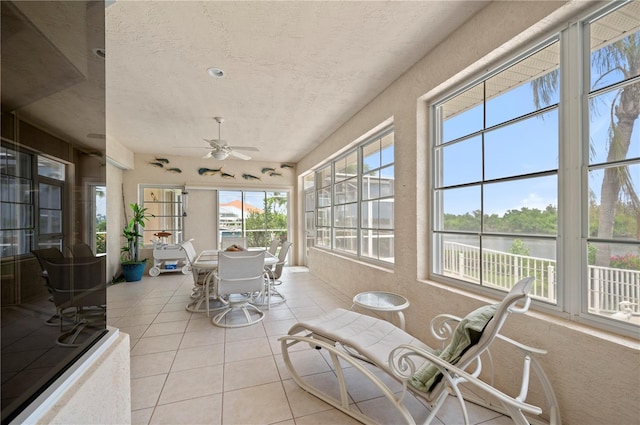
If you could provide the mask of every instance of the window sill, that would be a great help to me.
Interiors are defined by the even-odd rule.
[[[557,326],[591,337],[597,338],[604,341],[621,346],[640,351],[640,341],[636,336],[624,334],[620,332],[606,330],[596,326],[594,320],[590,320],[580,317],[576,317],[572,320],[570,315],[566,312],[556,311],[542,305],[536,305],[535,300],[530,309],[526,314],[540,321],[545,322],[550,326]],[[447,291],[455,295],[464,297],[486,303],[494,303],[501,300],[501,296],[493,297],[487,294],[481,294],[480,291],[474,291],[458,286],[452,286],[449,284],[426,279],[418,279],[419,283],[432,286],[444,291]]]

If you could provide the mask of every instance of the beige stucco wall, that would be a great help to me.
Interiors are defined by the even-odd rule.
[[[41,403],[46,407],[17,423],[52,424],[131,424],[130,359],[130,343],[128,334],[118,332],[107,343],[105,349],[88,362],[74,365],[74,367],[80,367],[81,371],[65,382],[66,386],[62,389],[51,394],[47,400]]]
[[[120,251],[123,241],[120,236],[124,223],[124,213],[122,192],[123,184],[123,176],[124,170],[134,167],[134,155],[130,150],[111,137],[107,137],[106,146],[106,153],[107,159],[106,163],[107,195],[107,258],[107,279],[110,281],[120,273]]]
[[[429,163],[427,103],[464,80],[484,72],[506,55],[564,27],[580,10],[598,5],[590,2],[494,2],[469,21],[402,76],[306,157],[296,165],[301,176],[392,116],[395,129],[395,267],[391,270],[346,258],[318,249],[311,249],[309,263],[311,271],[350,296],[365,290],[386,290],[401,293],[409,298],[411,305],[407,312],[407,330],[433,344],[427,334],[429,320],[437,314],[446,312],[461,315],[484,303],[494,301],[460,290],[435,283],[428,279],[428,237],[430,208],[428,194]],[[557,316],[550,316],[533,310],[524,317],[513,317],[504,332],[534,346],[549,350],[542,363],[550,377],[558,396],[564,423],[569,425],[606,424],[637,424],[640,417],[640,345],[638,341],[598,331]],[[504,351],[495,352],[501,371],[497,383],[500,388],[509,389],[515,370]],[[304,213],[301,199],[297,212],[300,223]],[[532,400],[539,401],[539,392],[534,390]]]
[[[120,249],[122,242],[119,237],[122,226],[123,218],[122,195],[122,185],[123,179],[122,177],[123,171],[110,163],[107,163],[107,202],[106,206],[107,228],[107,241],[106,245],[107,253],[107,280],[111,281],[114,276],[119,273],[120,267]]]

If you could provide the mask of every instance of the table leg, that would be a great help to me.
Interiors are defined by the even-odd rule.
[[[210,315],[210,285],[212,280],[215,279],[215,270],[213,270],[209,272],[205,278],[205,283],[204,281],[205,289],[205,297],[207,317],[211,316]]]
[[[405,319],[404,315],[402,311],[396,311],[397,316],[399,321],[399,325],[400,329],[405,330]]]

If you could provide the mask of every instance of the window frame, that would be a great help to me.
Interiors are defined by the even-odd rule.
[[[481,162],[481,176],[475,181],[450,184],[444,184],[443,161],[443,151],[448,147],[479,137],[483,156],[485,151],[485,136],[495,131],[525,122],[530,119],[557,110],[560,116],[561,94],[558,104],[547,105],[497,123],[486,125],[486,105],[493,99],[485,97],[484,87],[482,91],[483,95],[483,122],[480,128],[463,135],[445,139],[443,133],[443,120],[441,107],[451,100],[479,86],[483,87],[488,81],[556,43],[561,43],[559,35],[553,35],[540,42],[536,43],[490,70],[471,80],[459,88],[450,91],[445,95],[430,102],[428,109],[430,128],[430,148],[431,152],[430,175],[431,224],[428,235],[431,254],[429,260],[429,276],[432,280],[440,281],[475,292],[495,295],[503,292],[497,287],[483,285],[485,271],[481,265],[477,283],[455,278],[435,271],[437,266],[444,262],[442,250],[434,249],[437,243],[444,243],[444,239],[435,242],[438,235],[478,236],[479,250],[479,263],[483,263],[486,250],[483,250],[482,240],[496,238],[505,240],[522,238],[527,240],[554,241],[556,264],[558,263],[558,246],[559,222],[555,235],[500,232],[484,229],[484,214],[485,188],[497,184],[507,184],[511,182],[524,182],[543,177],[556,176],[556,181],[560,181],[560,164],[552,168],[493,178],[485,178],[485,158]],[[470,188],[479,187],[480,195],[480,229],[463,231],[446,229],[444,222],[444,202],[443,195],[446,190]],[[560,191],[558,182],[556,203],[560,209]],[[562,143],[558,127],[558,156]],[[560,291],[556,289],[554,294],[557,302]],[[549,304],[550,308],[555,309],[555,304]]]
[[[263,232],[264,245],[259,247],[267,248],[272,239],[278,238],[282,241],[288,240],[291,234],[291,190],[287,189],[256,189],[227,188],[223,189],[218,189],[216,195],[217,212],[216,216],[216,220],[218,244],[221,244],[223,236],[221,226],[221,196],[225,196],[226,193],[239,193],[239,200],[242,204],[240,222],[240,237],[246,237],[249,248],[258,247],[251,244],[248,232]],[[248,215],[244,206],[247,200],[247,195],[254,195],[256,194],[262,194],[264,200],[274,197],[284,198],[286,201],[286,211],[287,221],[285,229],[279,228],[270,228],[254,229],[248,230],[246,227],[246,222]],[[267,217],[265,215],[265,226],[266,222]],[[256,208],[255,205],[249,204]],[[260,235],[256,238],[260,239]]]
[[[537,300],[533,302],[537,309],[611,332],[637,338],[640,325],[619,321],[589,312],[588,302],[589,292],[587,253],[587,242],[597,239],[589,236],[588,206],[589,170],[603,167],[603,163],[589,164],[589,98],[604,89],[591,90],[588,76],[591,69],[589,33],[589,25],[604,16],[629,3],[617,2],[576,17],[576,25],[565,26],[541,42],[534,43],[493,69],[467,81],[464,85],[448,90],[446,94],[430,100],[427,106],[430,148],[431,152],[429,195],[431,219],[427,235],[431,253],[428,259],[428,279],[482,294],[497,295],[499,291],[435,273],[443,253],[436,249],[435,235],[440,227],[439,216],[445,210],[441,200],[436,196],[437,162],[442,160],[436,152],[437,141],[442,139],[441,117],[438,112],[437,106],[514,64],[554,40],[559,40],[560,50],[560,76],[558,112],[559,137],[557,177],[558,181],[556,254],[557,280],[556,303],[552,304]],[[627,165],[640,164],[635,155],[621,162]],[[629,80],[617,83],[616,87],[640,81],[640,77],[636,76]],[[631,241],[634,246],[638,241]]]
[[[29,184],[29,202],[0,201],[4,204],[11,204],[24,205],[30,207],[30,222],[18,227],[4,229],[9,232],[23,232],[28,239],[29,246],[24,246],[23,252],[16,253],[0,254],[0,256],[7,257],[25,255],[36,249],[51,247],[55,247],[62,251],[66,245],[66,237],[68,213],[65,213],[66,209],[68,185],[67,173],[69,172],[68,164],[60,160],[14,144],[3,138],[2,143],[3,149],[9,150],[20,156],[21,155],[29,157],[30,164],[27,172],[30,176],[26,176],[24,171],[17,174],[2,173],[3,177],[17,179]],[[41,183],[57,188],[59,192],[59,206],[55,208],[44,208],[40,200],[40,187]],[[44,234],[41,224],[41,217],[45,211],[59,211],[59,231]],[[60,178],[50,177],[40,173],[39,164],[39,159],[59,165],[62,172]]]
[[[150,222],[147,222],[142,232],[143,236],[143,241],[142,248],[154,248],[153,242],[145,241],[144,235],[150,232],[170,232],[172,235],[166,239],[162,238],[152,238],[152,240],[160,239],[160,241],[175,244],[182,242],[184,235],[184,218],[186,213],[185,206],[185,196],[188,194],[183,186],[166,185],[141,184],[139,187],[139,203],[142,208],[148,208],[147,214],[153,214],[154,216],[150,218]],[[145,200],[145,189],[154,189],[163,190],[180,191],[179,200],[174,201],[156,200]],[[179,209],[177,215],[164,215],[156,217],[153,209],[148,206],[157,204],[160,207],[165,204],[170,205],[175,204],[174,206]],[[161,218],[161,225],[168,218],[177,223],[177,227],[157,229],[151,229],[150,224],[157,218]]]
[[[391,233],[393,241],[395,241],[395,188],[392,195],[379,196],[363,199],[362,186],[364,171],[364,159],[363,148],[380,141],[388,135],[395,135],[395,127],[390,124],[360,141],[351,148],[324,163],[313,171],[314,179],[316,240],[315,247],[338,254],[377,264],[387,268],[393,268],[395,263],[395,254],[392,261],[381,259],[380,254],[376,257],[368,256],[363,254],[362,239],[363,235],[362,214],[364,202],[394,200],[393,226],[389,227],[380,226],[370,228],[377,231],[381,230]],[[357,175],[336,181],[336,164],[355,154],[356,155]],[[341,229],[351,229],[356,231],[356,247],[355,252],[342,249],[336,246],[336,233]],[[347,205],[356,206],[355,226],[338,226],[335,222],[336,218],[335,208]],[[356,183],[356,199],[342,202],[336,202],[336,185],[350,181]],[[395,167],[395,141],[393,141],[393,161],[382,164],[371,170],[366,170],[366,174],[372,171],[378,172],[389,167]],[[323,238],[322,233],[328,233],[330,244],[322,244]],[[323,211],[328,214],[327,224],[321,224]],[[328,197],[321,197],[320,192],[324,193],[328,192]],[[323,185],[322,180],[328,176],[328,181]],[[328,201],[327,205],[321,202],[321,198]],[[382,148],[377,151],[382,156]],[[395,168],[393,180],[395,181]],[[395,253],[395,247],[391,250]]]

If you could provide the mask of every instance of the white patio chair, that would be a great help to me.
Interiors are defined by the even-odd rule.
[[[90,335],[103,330],[106,323],[106,257],[75,258],[43,258],[44,268],[47,272],[47,285],[51,290],[54,302],[61,316],[60,323],[60,334],[56,340],[57,344],[64,347],[76,347],[82,344]],[[70,329],[64,329],[64,319],[69,317],[62,314],[64,310],[71,308],[75,311]]]
[[[206,303],[205,289],[206,279],[212,269],[198,268],[196,261],[197,255],[192,243],[193,239],[181,243],[181,249],[185,252],[186,256],[187,262],[191,270],[194,282],[194,286],[191,295],[192,301],[187,304],[186,310],[192,312],[206,312]],[[212,253],[217,251],[211,250]]]
[[[260,322],[264,317],[264,312],[257,307],[251,304],[253,294],[263,290],[264,286],[264,264],[265,250],[260,251],[246,251],[230,252],[220,251],[218,255],[218,269],[214,272],[216,280],[214,292],[217,299],[224,304],[223,310],[212,317],[212,323],[217,326],[224,327],[239,327],[251,325]],[[240,321],[234,312],[243,312]]]
[[[500,304],[481,307],[463,318],[450,315],[438,315],[431,323],[431,331],[436,339],[450,344],[440,352],[433,349],[389,322],[351,311],[337,309],[315,319],[293,325],[287,336],[280,338],[283,358],[295,382],[303,389],[365,424],[375,423],[370,417],[349,407],[350,399],[346,376],[352,376],[355,369],[381,391],[383,396],[388,399],[406,423],[413,425],[416,421],[403,401],[408,391],[423,401],[431,408],[425,424],[431,423],[451,392],[456,397],[461,409],[465,424],[470,424],[465,403],[469,401],[506,414],[518,425],[529,425],[529,415],[536,415],[536,423],[542,419],[543,409],[526,402],[530,381],[530,369],[534,371],[545,395],[547,404],[544,413],[550,424],[561,424],[561,419],[557,401],[549,380],[533,355],[547,352],[530,347],[503,336],[499,332],[510,313],[525,313],[530,305],[529,290],[534,278],[526,278],[517,283]],[[299,375],[289,353],[290,347],[300,342],[329,351],[339,388],[339,399],[324,392]],[[506,342],[522,354],[523,364],[519,394],[515,396],[509,395],[492,386],[493,367],[489,346],[496,341]],[[401,384],[401,390],[393,390],[382,376],[363,364],[362,359],[378,368]],[[479,379],[483,361],[480,356],[484,353],[490,368],[490,380]],[[347,373],[342,372],[350,367],[355,367]],[[457,323],[455,330],[451,323]]]
[[[278,239],[273,239],[270,244],[269,248],[267,250],[268,253],[275,256],[277,252],[277,250],[280,245],[280,240]]]
[[[274,266],[269,267],[268,271],[273,282],[273,285],[279,285],[283,282],[280,280],[289,250],[293,243],[287,241],[283,241],[280,250],[278,254],[278,261]]]
[[[262,306],[267,305],[269,306],[282,303],[286,301],[286,297],[277,290],[275,286],[282,284],[281,277],[286,258],[292,244],[291,242],[285,241],[282,244],[278,253],[278,262],[274,265],[265,267],[266,272],[265,285],[265,290],[258,296],[254,299],[254,304]]]

